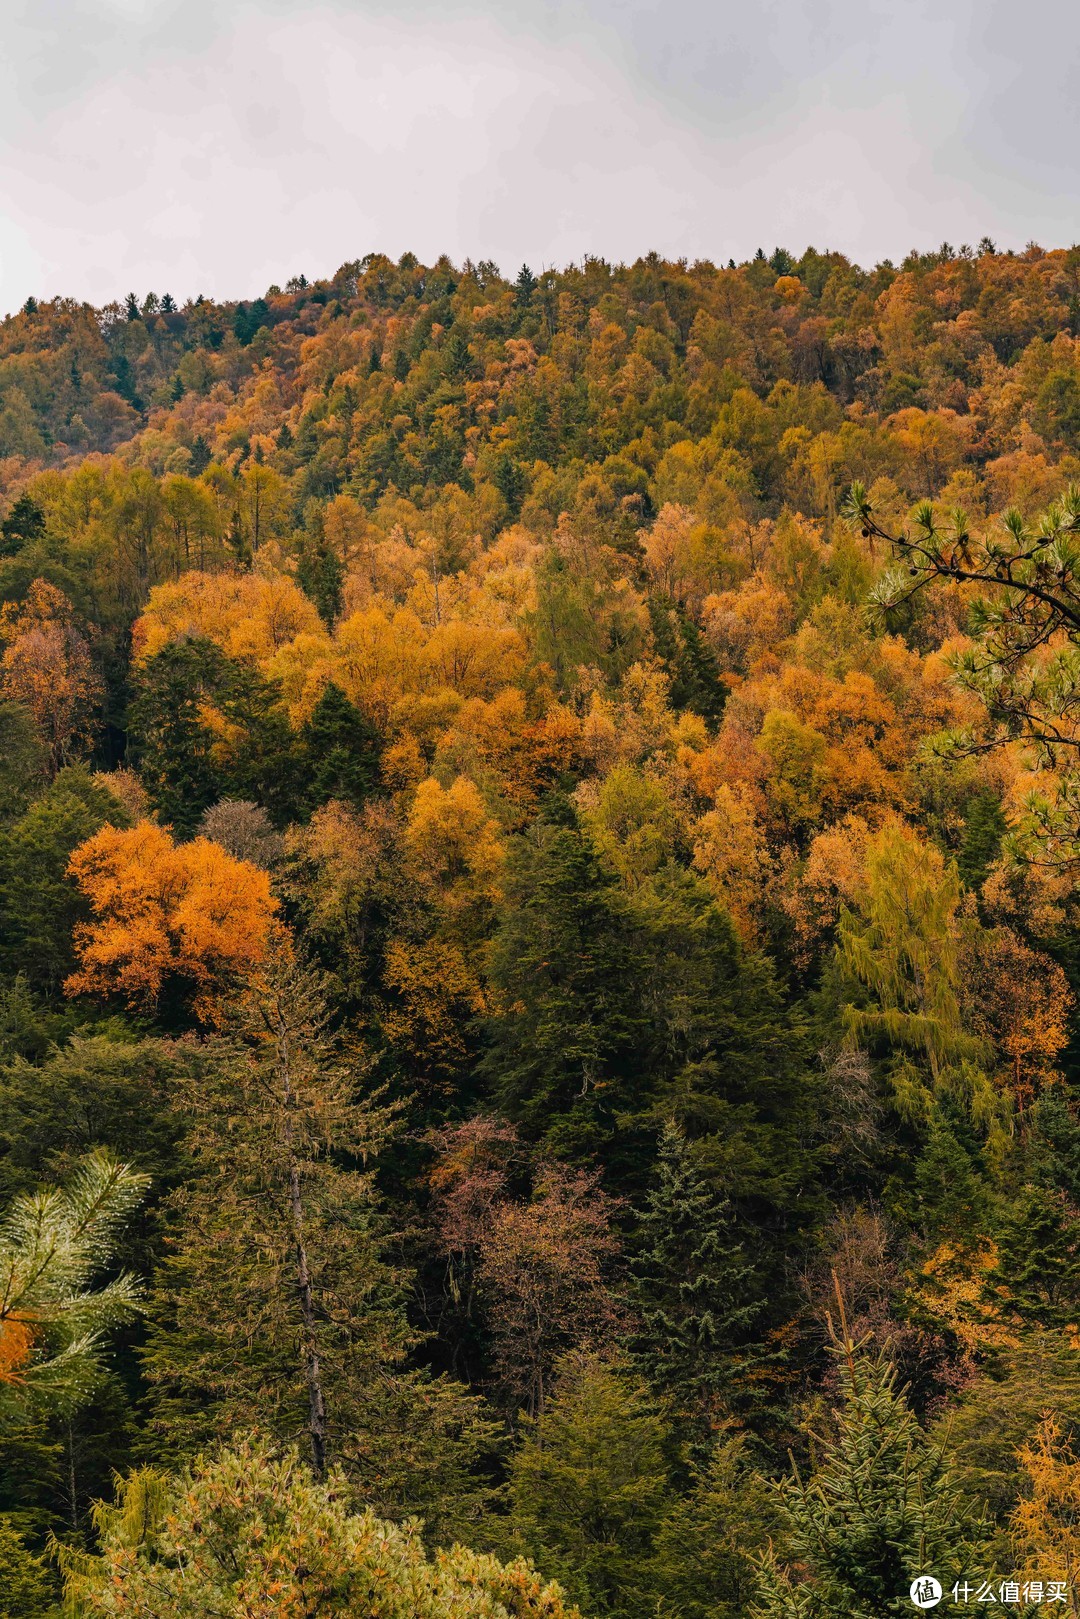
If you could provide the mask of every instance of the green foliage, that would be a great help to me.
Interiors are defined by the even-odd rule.
[[[58,1613],[55,1584],[52,1572],[42,1558],[33,1555],[26,1547],[8,1518],[0,1516],[0,1619],[50,1619]]]
[[[504,1108],[561,1154],[603,1152],[609,1172],[641,1185],[657,1127],[673,1116],[701,1143],[701,1162],[706,1175],[766,1220],[782,1207],[790,1219],[811,1208],[813,1158],[797,1137],[807,1098],[797,1026],[783,1025],[776,990],[761,962],[743,957],[729,924],[701,882],[670,866],[629,896],[602,869],[588,840],[577,829],[545,829],[542,838],[518,848],[507,880],[508,908],[494,942],[489,968],[504,1014],[490,1025],[490,1048],[483,1063]]]
[[[668,1125],[661,1136],[655,1183],[639,1225],[639,1250],[632,1267],[634,1295],[639,1321],[630,1343],[632,1362],[679,1423],[699,1436],[717,1424],[734,1405],[746,1405],[749,1390],[739,1382],[753,1372],[756,1360],[746,1347],[764,1307],[756,1289],[753,1267],[746,1262],[729,1207],[706,1188],[694,1168],[686,1140],[674,1125]]]
[[[670,1498],[664,1426],[651,1407],[646,1393],[622,1367],[595,1358],[570,1356],[561,1361],[556,1389],[538,1420],[528,1426],[511,1466],[510,1489],[513,1531],[539,1566],[554,1573],[586,1612],[626,1619],[643,1619],[656,1609],[651,1593],[653,1544]]]
[[[153,1615],[155,1619],[203,1619],[210,1613],[317,1615],[322,1619],[455,1619],[466,1613],[478,1619],[581,1619],[555,1586],[545,1582],[523,1561],[504,1564],[457,1547],[428,1558],[415,1522],[402,1527],[380,1520],[370,1509],[350,1513],[346,1482],[338,1473],[319,1484],[300,1463],[295,1451],[279,1453],[245,1442],[210,1459],[200,1459],[190,1472],[173,1481],[147,1468],[120,1482],[115,1505],[100,1504],[96,1514],[100,1554],[60,1553],[70,1604],[77,1615]]]
[[[331,798],[339,798],[360,807],[377,787],[379,776],[379,735],[375,728],[335,684],[331,683],[325,687],[303,729],[301,741],[304,754],[305,801],[310,808],[316,808]]]
[[[206,1068],[182,1083],[193,1172],[171,1199],[177,1227],[150,1300],[151,1328],[142,1364],[153,1389],[154,1427],[167,1454],[180,1456],[239,1431],[256,1430],[281,1442],[306,1432],[316,1469],[338,1461],[372,1502],[388,1510],[418,1510],[452,1532],[478,1512],[486,1493],[471,1471],[480,1454],[494,1446],[494,1431],[463,1387],[409,1366],[413,1334],[404,1313],[403,1279],[387,1261],[376,1187],[358,1166],[385,1144],[391,1116],[376,1096],[363,1094],[363,1075],[341,1059],[325,1032],[325,1006],[318,980],[282,962],[240,1010],[232,1038],[212,1044]]]
[[[963,1495],[944,1448],[923,1432],[897,1383],[897,1372],[883,1351],[875,1357],[859,1350],[848,1340],[835,1345],[841,1401],[833,1429],[818,1440],[811,1474],[805,1481],[796,1472],[778,1488],[781,1523],[778,1548],[762,1558],[760,1594],[752,1611],[761,1619],[879,1619],[910,1613],[909,1585],[917,1574],[969,1568],[984,1527]]]

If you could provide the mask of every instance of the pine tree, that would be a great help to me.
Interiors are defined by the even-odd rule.
[[[764,1305],[756,1297],[754,1268],[745,1261],[728,1206],[708,1190],[695,1170],[686,1139],[673,1123],[667,1124],[661,1138],[655,1184],[640,1223],[640,1250],[632,1266],[634,1292],[640,1323],[629,1344],[634,1365],[656,1393],[663,1398],[678,1421],[700,1437],[731,1407],[745,1401],[738,1380],[757,1362],[746,1345]]]
[[[156,1278],[144,1365],[154,1389],[154,1424],[172,1455],[246,1430],[305,1445],[318,1477],[335,1461],[363,1488],[365,1498],[395,1512],[408,1507],[455,1529],[484,1496],[469,1473],[478,1449],[490,1442],[490,1430],[463,1389],[409,1368],[413,1338],[404,1313],[403,1280],[382,1258],[384,1235],[372,1176],[361,1167],[386,1142],[392,1115],[375,1097],[358,1095],[359,1076],[328,1035],[321,982],[282,955],[234,1010],[231,1031],[210,1048],[208,1071],[184,1090],[195,1173],[173,1199],[177,1223],[174,1248]]]
[[[882,1619],[911,1613],[909,1588],[916,1576],[979,1566],[975,1549],[984,1528],[957,1484],[944,1448],[922,1431],[897,1381],[897,1372],[884,1351],[873,1357],[851,1341],[845,1328],[833,1346],[838,1366],[841,1402],[832,1432],[814,1439],[814,1470],[805,1482],[797,1471],[777,1487],[781,1517],[780,1556],[771,1551],[764,1559],[756,1619]]]
[[[17,1419],[37,1399],[70,1411],[88,1398],[100,1376],[100,1352],[105,1332],[133,1317],[138,1293],[133,1279],[125,1273],[97,1287],[91,1285],[98,1274],[109,1266],[119,1231],[144,1197],[149,1181],[103,1151],[88,1154],[62,1185],[15,1198],[0,1224],[0,1418]]]

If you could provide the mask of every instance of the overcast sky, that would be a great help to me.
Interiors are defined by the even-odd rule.
[[[1005,247],[1069,245],[1080,237],[1080,101],[1075,92],[1080,6],[1069,0],[396,0],[5,0],[0,72],[0,312],[57,292],[103,302],[129,291],[249,298],[296,273],[321,276],[370,251],[495,259],[505,271],[565,263],[591,253],[622,261],[654,248],[666,255],[741,260],[762,246],[838,248],[864,263],[989,234]]]

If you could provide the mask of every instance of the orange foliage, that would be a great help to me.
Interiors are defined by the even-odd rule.
[[[0,1385],[18,1383],[22,1381],[23,1370],[30,1357],[34,1345],[35,1335],[32,1327],[24,1318],[16,1314],[6,1315],[0,1312]]]
[[[145,820],[126,832],[107,826],[75,849],[67,869],[91,905],[94,920],[77,928],[75,937],[79,966],[65,983],[66,994],[119,994],[131,1005],[154,1005],[168,979],[179,978],[194,987],[199,1015],[209,1012],[217,995],[266,959],[275,925],[276,904],[266,872],[233,857],[205,837],[177,845],[166,829]]]
[[[7,603],[0,611],[0,642],[6,643],[0,663],[4,695],[26,706],[47,749],[54,771],[67,762],[75,746],[90,739],[92,711],[101,698],[101,684],[93,668],[87,643],[74,625],[72,604],[61,590],[44,579],[34,580],[23,603]]]

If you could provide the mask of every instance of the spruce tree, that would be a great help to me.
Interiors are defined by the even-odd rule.
[[[727,1408],[745,1403],[746,1390],[738,1382],[758,1362],[746,1346],[764,1306],[756,1294],[754,1269],[744,1258],[729,1206],[706,1187],[694,1167],[685,1137],[671,1122],[662,1133],[655,1183],[640,1225],[640,1249],[631,1269],[639,1324],[629,1343],[633,1362],[653,1390],[664,1399],[679,1424],[699,1437],[717,1422]]]
[[[977,1547],[984,1527],[962,1494],[943,1446],[921,1430],[886,1352],[871,1355],[852,1342],[845,1328],[833,1347],[837,1359],[841,1401],[832,1432],[812,1437],[814,1465],[805,1481],[797,1470],[777,1487],[782,1525],[777,1547],[763,1559],[756,1619],[880,1619],[911,1614],[910,1585],[917,1575],[936,1575],[942,1584],[979,1564]]]

